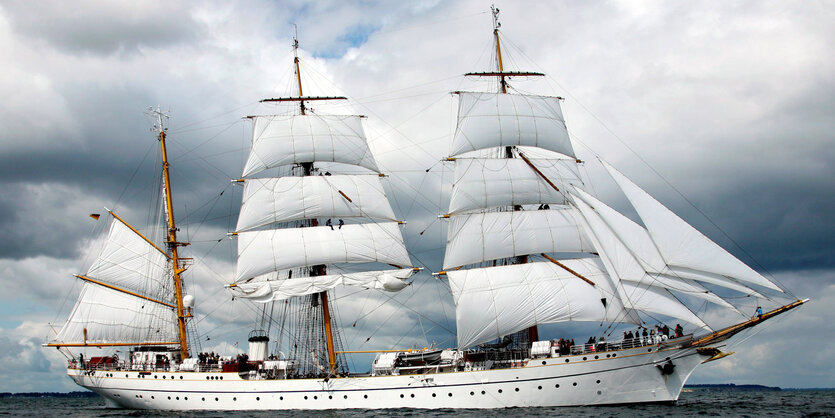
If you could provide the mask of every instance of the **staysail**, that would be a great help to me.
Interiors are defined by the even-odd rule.
[[[167,271],[169,260],[166,254],[116,217],[110,216],[110,225],[100,252],[86,273],[77,277],[83,281],[81,293],[66,323],[53,340],[53,344],[88,345],[154,343],[175,343],[179,341],[176,310]]]

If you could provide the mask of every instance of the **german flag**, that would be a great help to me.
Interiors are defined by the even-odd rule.
[[[98,220],[100,218],[100,214],[95,213],[88,215],[95,220]]]

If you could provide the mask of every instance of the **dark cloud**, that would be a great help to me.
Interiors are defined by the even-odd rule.
[[[99,3],[94,1],[80,2],[45,1],[39,2],[11,1],[4,3],[3,7],[14,27],[21,34],[47,42],[52,47],[71,54],[86,53],[97,55],[107,55],[115,53],[128,55],[136,53],[145,48],[160,48],[187,41],[199,37],[200,29],[189,16],[184,3],[149,2],[137,3],[128,1]]]

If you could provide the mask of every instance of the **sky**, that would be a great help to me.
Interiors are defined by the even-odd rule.
[[[397,216],[409,222],[403,231],[415,265],[440,270],[445,228],[435,217],[444,212],[452,167],[445,163],[457,107],[453,90],[492,88],[462,74],[491,69],[492,27],[488,1],[256,1],[32,2],[11,0],[0,3],[0,161],[0,285],[0,392],[77,390],[65,375],[65,360],[56,350],[39,347],[64,320],[80,288],[73,276],[89,265],[94,236],[103,226],[87,216],[108,207],[136,225],[148,224],[159,160],[149,105],[170,112],[169,137],[176,214],[196,262],[185,277],[196,300],[202,349],[233,353],[243,343],[255,317],[253,305],[232,298],[222,286],[233,279],[235,246],[225,235],[233,228],[241,191],[228,180],[239,177],[250,139],[248,116],[277,110],[258,101],[295,92],[291,40],[297,31],[306,95],[347,95],[349,106],[316,105],[322,112],[366,114],[365,127]],[[829,307],[835,305],[835,109],[835,4],[825,1],[653,2],[499,1],[505,68],[548,73],[542,80],[512,80],[514,91],[564,96],[564,113],[591,192],[633,217],[627,202],[597,164],[598,157],[611,163],[709,237],[810,304],[757,328],[732,349],[737,354],[698,368],[690,383],[748,383],[787,387],[835,387],[835,319]],[[349,350],[454,345],[455,311],[447,285],[424,273],[396,296],[337,289],[336,306]],[[365,371],[370,358],[358,358],[354,368]]]

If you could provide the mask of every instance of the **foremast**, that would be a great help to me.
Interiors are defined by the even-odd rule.
[[[493,23],[493,30],[496,58],[496,67],[498,71],[494,73],[489,72],[477,73],[467,73],[466,76],[486,76],[499,78],[499,91],[503,94],[508,94],[508,86],[507,77],[512,75],[525,76],[544,76],[540,73],[528,72],[505,72],[503,63],[499,33],[500,26],[499,15],[500,10],[494,6],[491,6],[491,11]],[[526,330],[521,332],[527,334],[521,338],[527,337],[528,343],[539,340],[537,325],[533,325]],[[505,264],[524,264],[528,262],[528,256],[524,255],[510,258],[506,260]],[[510,159],[515,158],[513,151],[515,147],[511,146],[505,146],[503,158]],[[522,208],[517,205],[510,208],[509,210],[518,211]],[[520,153],[526,163],[530,164],[528,160]],[[532,168],[536,169],[532,164]],[[546,177],[546,181],[550,182]]]
[[[184,264],[185,259],[179,257],[179,247],[190,245],[185,242],[179,242],[177,238],[177,230],[173,208],[173,201],[169,169],[170,165],[167,158],[166,137],[166,129],[163,123],[163,118],[169,117],[158,109],[151,111],[157,118],[157,124],[155,128],[158,132],[158,138],[161,147],[165,204],[165,213],[167,221],[167,238],[166,242],[172,265],[172,275],[174,286],[180,349],[182,358],[189,358],[188,341],[186,327],[186,319],[190,314],[186,314],[183,301],[182,273],[188,268]]]

